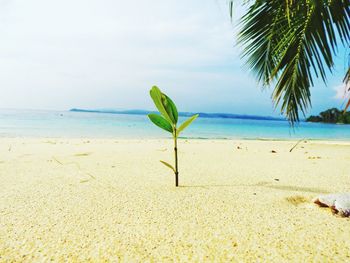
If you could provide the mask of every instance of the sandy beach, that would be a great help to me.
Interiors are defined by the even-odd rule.
[[[350,220],[332,214],[329,209],[317,207],[310,201],[319,194],[350,191],[350,143],[315,141],[301,142],[293,151],[289,151],[296,141],[218,140],[179,140],[180,188],[174,188],[174,175],[159,160],[173,162],[172,140],[52,139],[13,139],[1,138],[0,146],[0,262],[83,261],[165,262],[169,261],[186,262],[220,261],[257,262],[350,262]]]

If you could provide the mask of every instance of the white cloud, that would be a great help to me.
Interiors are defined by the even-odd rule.
[[[335,94],[333,98],[339,100],[343,100],[347,98],[350,94],[350,90],[347,89],[345,85],[346,84],[343,84],[333,87],[333,89],[335,92]]]

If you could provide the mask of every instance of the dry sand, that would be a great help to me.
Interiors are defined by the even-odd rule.
[[[90,261],[97,262],[105,260],[133,262],[146,261],[153,262],[166,261],[191,262],[215,261],[262,262],[350,262],[350,219],[336,217],[327,209],[317,207],[311,201],[317,194],[350,191],[350,143],[334,142],[302,142],[290,154],[289,150],[296,142],[287,141],[181,140],[179,144],[180,164],[180,187],[175,189],[172,171],[161,164],[158,160],[173,161],[172,140],[110,140],[84,139],[6,139],[2,138],[0,145],[0,262],[16,261]]]

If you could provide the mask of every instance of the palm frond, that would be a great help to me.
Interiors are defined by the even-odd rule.
[[[272,96],[276,106],[281,104],[281,113],[285,114],[292,124],[299,120],[299,111],[305,115],[306,110],[311,106],[310,95],[310,90],[315,77],[320,77],[326,82],[326,71],[331,71],[334,65],[333,57],[337,50],[338,43],[350,44],[350,2],[346,0],[288,0],[284,1],[278,0],[257,0],[249,5],[248,11],[241,20],[242,28],[238,41],[244,46],[243,57],[247,58],[247,65],[256,73],[257,79],[265,85],[276,84]]]
[[[344,79],[344,83],[347,85],[349,85],[350,83],[350,67],[349,67]]]
[[[350,92],[350,55],[349,53],[349,58],[348,65],[349,63],[348,69],[345,76],[343,81],[345,85],[345,92],[349,94]],[[350,96],[349,99],[344,109],[344,111],[345,113],[350,106]]]

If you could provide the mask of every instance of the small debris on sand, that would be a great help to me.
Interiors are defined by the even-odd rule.
[[[159,151],[164,152],[168,150],[165,148],[161,149],[157,149],[157,151]]]
[[[88,156],[92,153],[78,153],[73,156],[81,157],[86,156]]]
[[[294,195],[296,196],[287,197],[286,199],[289,203],[293,203],[292,204],[297,206],[298,205],[303,204],[301,203],[306,203],[307,201],[308,200],[304,197],[299,195]]]
[[[56,144],[56,142],[54,141],[47,141],[44,143],[51,144]]]
[[[321,159],[321,157],[319,156],[309,156],[308,159]]]
[[[89,180],[80,180],[80,183],[84,183],[89,182]]]

